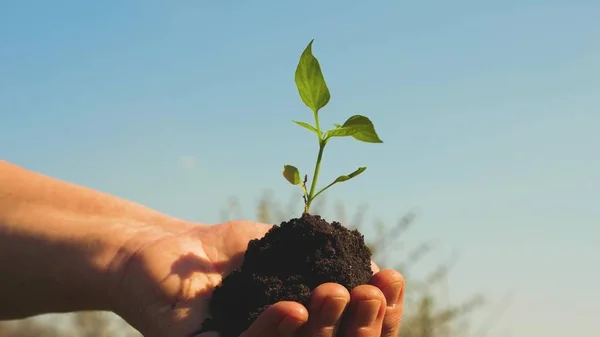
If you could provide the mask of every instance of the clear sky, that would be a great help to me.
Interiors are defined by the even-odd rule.
[[[321,176],[324,181],[365,164],[369,169],[356,180],[332,188],[327,200],[344,202],[350,209],[361,203],[370,204],[370,214],[391,222],[415,207],[420,213],[409,239],[416,243],[430,238],[441,243],[446,253],[459,250],[462,256],[450,279],[452,297],[458,299],[478,291],[496,300],[508,292],[516,293],[511,305],[489,336],[520,337],[599,336],[600,292],[600,4],[597,0],[424,1],[109,1],[0,1],[0,157],[33,170],[121,196],[182,218],[210,223],[220,221],[219,212],[230,196],[238,196],[249,216],[264,188],[287,201],[293,190],[280,175],[285,162],[309,171],[317,151],[313,135],[292,123],[291,119],[311,121],[312,115],[299,98],[292,78],[298,58],[307,43],[314,38],[314,53],[319,58],[333,98],[321,114],[324,126],[341,122],[354,113],[370,116],[385,144],[363,144],[345,138],[331,143],[326,152]]]

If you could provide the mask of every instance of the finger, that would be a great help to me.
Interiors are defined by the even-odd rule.
[[[340,331],[342,336],[347,337],[379,337],[381,332],[383,319],[385,314],[386,304],[386,300],[380,289],[371,285],[360,285],[353,289],[351,293],[351,300],[346,313],[345,313]]]
[[[381,337],[395,337],[399,334],[403,311],[403,304],[405,288],[405,281],[402,275],[398,271],[387,269],[381,271],[373,276],[371,279],[370,284],[380,289],[385,296],[387,305],[381,331]]]
[[[282,301],[268,307],[240,337],[292,337],[308,320],[308,312],[306,308],[297,302]]]
[[[371,269],[373,274],[375,274],[379,272],[380,270],[380,268],[376,265],[374,261],[371,260]]]
[[[350,294],[346,288],[338,284],[332,283],[326,283],[319,286],[313,290],[308,306],[309,312],[309,318],[308,322],[301,330],[300,336],[311,337],[334,337],[337,330],[343,313],[350,300]]]

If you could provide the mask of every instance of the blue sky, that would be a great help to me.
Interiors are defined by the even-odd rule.
[[[462,256],[450,279],[450,294],[457,300],[477,291],[488,295],[492,301],[514,291],[512,304],[489,336],[516,337],[594,336],[598,329],[600,266],[600,132],[600,3],[596,1],[376,1],[330,1],[326,2],[240,1],[1,1],[0,9],[0,157],[39,172],[121,196],[186,219],[210,223],[220,221],[220,212],[230,196],[238,196],[249,216],[265,188],[287,201],[293,190],[280,175],[285,162],[310,171],[316,152],[315,138],[290,120],[311,121],[311,113],[301,102],[292,79],[299,55],[312,38],[333,98],[321,113],[322,125],[342,122],[353,113],[371,117],[384,144],[363,144],[345,138],[329,144],[323,161],[322,182],[366,164],[368,170],[356,180],[335,186],[325,197],[351,208],[368,202],[371,214],[390,223],[412,209],[418,209],[417,223],[406,239],[415,244],[432,238],[442,244],[440,259],[457,249]]]

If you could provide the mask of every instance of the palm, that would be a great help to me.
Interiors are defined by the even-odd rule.
[[[240,266],[249,241],[253,239],[263,237],[272,226],[248,221],[238,221],[209,226],[201,226],[190,224],[181,224],[139,240],[145,245],[131,259],[126,269],[120,291],[121,298],[116,311],[146,337],[188,337],[197,334],[208,313],[207,307],[209,296],[225,275]],[[248,330],[247,336],[278,337],[277,324],[287,317],[292,317],[296,328],[305,323],[301,336],[322,336],[333,337],[337,328],[331,325],[326,318],[337,312],[336,326],[343,322],[339,327],[342,336],[388,337],[397,336],[402,312],[403,279],[400,274],[392,270],[379,271],[373,264],[375,274],[368,285],[357,286],[350,294],[343,286],[334,284],[323,284],[313,291],[308,309],[311,313],[311,320],[302,305],[292,302],[281,302],[268,308]],[[377,315],[377,319],[368,323],[363,323],[366,311]],[[387,309],[373,308],[374,302],[392,304]],[[325,301],[337,300],[335,306],[323,311]]]
[[[200,226],[188,225],[175,233],[169,232],[153,237],[151,242],[138,252],[131,262],[124,281],[123,288],[128,297],[134,296],[137,308],[132,311],[142,310],[144,315],[134,312],[127,312],[123,315],[147,337],[160,336],[189,336],[198,331],[198,327],[207,316],[207,301],[212,291],[228,273],[241,265],[243,254],[250,240],[263,236],[272,226],[246,221],[237,221],[210,226]],[[145,317],[142,322],[140,317]]]

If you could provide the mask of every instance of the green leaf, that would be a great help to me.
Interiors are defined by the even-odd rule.
[[[366,167],[359,167],[358,169],[351,173],[347,175],[342,175],[335,179],[334,183],[343,182],[351,179],[357,176],[366,170]]]
[[[370,119],[365,116],[359,115],[354,115],[349,118],[342,126],[342,128],[354,128],[358,131],[351,136],[356,139],[364,142],[379,143],[383,143],[376,133],[374,126]]]
[[[326,131],[325,138],[336,137],[344,137],[351,136],[360,141],[372,143],[383,143],[383,142],[376,133],[373,123],[367,117],[360,115],[354,115],[349,118],[343,125],[339,126],[336,125],[336,129]]]
[[[343,137],[352,136],[359,131],[355,128],[350,128],[338,127],[335,129],[330,130],[325,133],[325,138],[327,139],[333,137]]]
[[[336,123],[332,124],[337,128],[339,128],[343,126],[341,125]]]
[[[330,101],[330,93],[325,81],[318,61],[312,54],[312,46],[314,39],[310,42],[303,52],[298,63],[295,74],[295,82],[302,100],[315,114]]]
[[[313,199],[337,183],[346,181],[351,179],[357,176],[366,170],[366,167],[359,167],[358,169],[351,173],[347,175],[342,175],[337,178],[331,183],[322,189],[314,195]]]
[[[297,121],[292,121],[295,123],[315,133],[316,134],[318,134],[318,132],[316,128],[315,128],[311,125],[305,122]]]
[[[288,182],[289,182],[293,185],[297,185],[301,183],[300,173],[296,167],[289,165],[284,165],[283,175]]]

